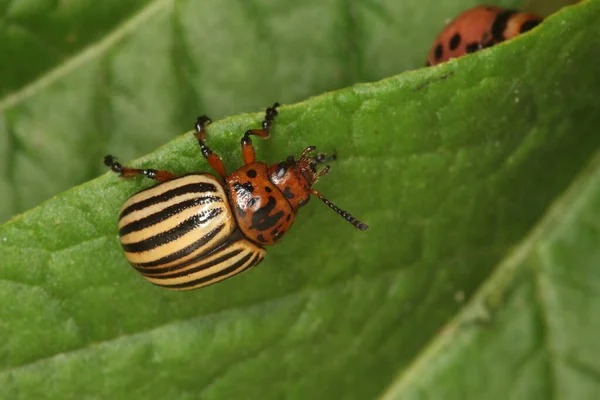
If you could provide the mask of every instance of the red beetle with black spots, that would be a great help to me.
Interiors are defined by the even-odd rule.
[[[543,18],[535,14],[520,12],[516,10],[504,9],[496,6],[482,5],[470,9],[462,13],[447,25],[443,29],[435,41],[429,53],[426,65],[435,65],[453,58],[462,56],[513,38],[522,33],[529,31],[542,22]]]
[[[241,139],[243,166],[228,175],[222,160],[206,144],[206,127],[212,120],[202,115],[194,125],[201,152],[218,176],[205,173],[191,173],[179,176],[167,171],[124,167],[111,156],[106,156],[103,162],[122,177],[127,178],[142,175],[160,182],[131,196],[122,207],[119,218],[119,237],[126,257],[133,267],[152,283],[173,290],[188,290],[212,284],[235,275],[256,265],[264,258],[266,251],[263,246],[276,244],[290,229],[300,208],[309,201],[311,194],[316,196],[356,228],[364,232],[369,227],[347,212],[338,208],[312,187],[319,178],[329,172],[329,165],[317,172],[318,165],[335,159],[335,154],[329,157],[324,154],[310,155],[317,147],[308,146],[297,161],[290,155],[286,160],[270,166],[262,162],[257,162],[251,136],[268,138],[279,104],[267,108],[261,129],[248,130]]]

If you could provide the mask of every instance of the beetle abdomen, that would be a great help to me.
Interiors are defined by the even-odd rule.
[[[266,253],[265,249],[244,238],[241,232],[237,231],[218,247],[208,253],[193,258],[171,267],[155,268],[137,268],[150,282],[168,289],[177,290],[190,290],[216,283],[242,272],[256,265],[262,261]]]
[[[127,200],[121,210],[119,221],[119,234],[121,243],[128,261],[146,277],[167,271],[173,272],[193,271],[202,266],[205,256],[226,242],[237,227],[229,205],[225,191],[217,178],[208,174],[188,174],[151,187],[134,195]],[[225,269],[232,266],[227,262],[210,267],[209,275],[217,274],[219,269]],[[186,276],[179,276],[176,280],[179,285],[186,283]],[[153,283],[159,284],[165,278],[152,278]],[[194,276],[189,279],[195,281],[199,274],[190,272]],[[254,252],[259,254],[261,247],[255,246]],[[235,257],[228,261],[236,265]]]

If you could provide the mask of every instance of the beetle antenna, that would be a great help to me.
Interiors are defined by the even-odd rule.
[[[341,209],[336,206],[327,199],[320,194],[316,189],[310,189],[311,193],[316,196],[323,201],[323,202],[356,228],[362,231],[365,231],[370,227],[366,224],[365,224],[358,220],[348,212]]]

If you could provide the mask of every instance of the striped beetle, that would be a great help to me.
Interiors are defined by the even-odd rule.
[[[119,238],[126,257],[133,267],[152,283],[173,290],[189,290],[216,283],[257,265],[264,258],[266,251],[263,246],[276,244],[292,225],[299,208],[307,203],[312,193],[359,230],[364,231],[368,226],[334,205],[311,186],[322,176],[329,172],[329,165],[317,172],[316,165],[336,159],[335,154],[328,157],[324,154],[309,156],[317,147],[309,146],[302,153],[298,162],[290,155],[285,161],[269,166],[257,161],[250,136],[268,139],[279,104],[275,104],[267,109],[261,129],[248,130],[241,139],[243,166],[228,176],[221,158],[206,145],[206,126],[212,122],[207,116],[200,116],[194,125],[195,133],[203,155],[220,179],[208,173],[190,173],[179,176],[167,171],[151,169],[136,169],[123,166],[111,155],[105,156],[104,163],[124,179],[141,175],[159,181],[155,185],[133,195],[122,206],[119,217]]]

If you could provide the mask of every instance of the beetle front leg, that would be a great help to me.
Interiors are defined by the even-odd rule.
[[[272,107],[267,108],[264,120],[262,122],[262,129],[254,129],[246,131],[241,140],[242,152],[244,163],[245,165],[256,162],[255,151],[250,136],[253,135],[265,139],[270,136],[270,130],[275,118],[278,114],[277,108],[280,106],[279,103],[275,103]]]
[[[205,143],[207,137],[206,130],[206,126],[212,123],[211,119],[205,115],[198,117],[196,122],[194,125],[195,131],[195,135],[200,145],[202,154],[206,159],[211,167],[224,179],[225,179],[227,175],[225,167],[220,157],[211,150]]]
[[[148,178],[156,180],[162,182],[169,180],[175,177],[176,175],[168,171],[159,170],[151,169],[140,169],[130,168],[123,166],[111,155],[107,155],[104,159],[104,164],[109,167],[110,167],[113,172],[118,173],[120,177],[129,178],[137,176],[142,175]]]

